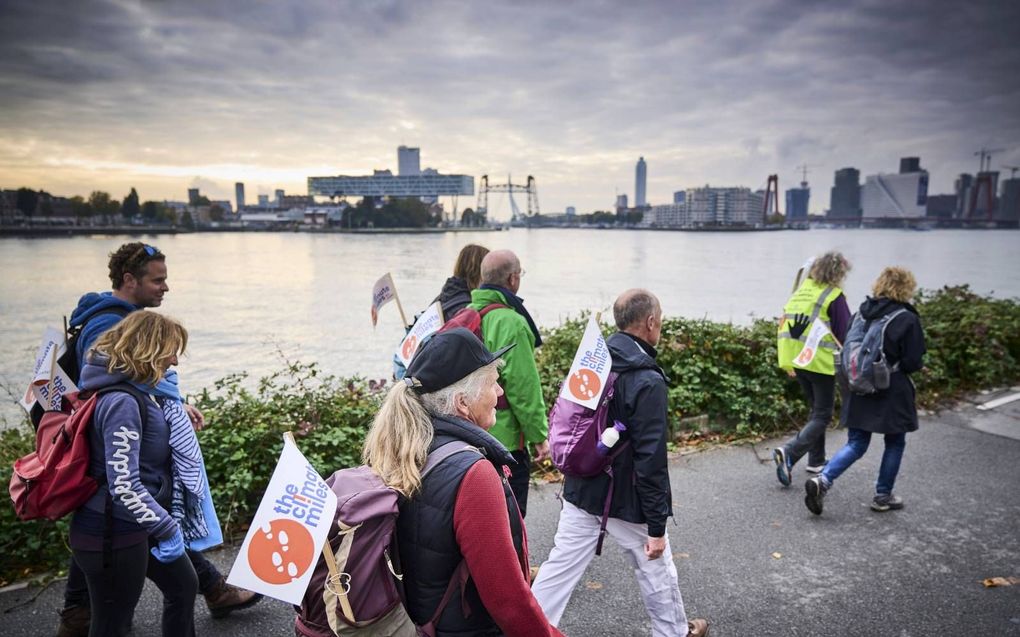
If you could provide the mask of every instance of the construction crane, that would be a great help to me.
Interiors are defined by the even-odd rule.
[[[807,177],[809,166],[808,164],[804,164],[795,168],[799,171],[802,171],[802,180],[801,184],[802,188],[807,188]]]
[[[483,174],[481,181],[476,209],[479,213],[487,213],[488,207],[488,193],[508,193],[512,214],[512,221],[516,222],[540,214],[535,177],[528,175],[526,185],[514,184],[509,174],[506,183],[490,184],[488,176]],[[527,215],[522,214],[513,197],[514,191],[527,193]]]
[[[998,153],[1006,151],[1002,148],[994,149],[983,148],[973,153],[973,154],[980,157],[980,172],[985,172],[990,169],[992,155]]]

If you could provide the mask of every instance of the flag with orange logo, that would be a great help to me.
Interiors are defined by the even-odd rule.
[[[445,322],[442,312],[441,303],[437,301],[419,316],[396,350],[396,355],[406,368],[422,343],[426,338],[439,330]]]
[[[574,403],[591,409],[595,409],[605,388],[612,364],[612,359],[596,317],[591,315],[583,335],[566,380],[562,385],[561,396]]]
[[[259,507],[227,579],[230,584],[293,604],[300,604],[307,588],[335,515],[337,499],[333,492],[296,446],[293,436],[288,432],[284,437],[284,447]]]

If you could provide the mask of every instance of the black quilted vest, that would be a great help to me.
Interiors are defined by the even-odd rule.
[[[449,442],[462,441],[479,448],[484,456],[471,452],[456,453],[430,472],[418,493],[412,499],[401,502],[397,530],[407,609],[412,620],[419,626],[429,621],[440,603],[454,572],[463,559],[455,537],[453,522],[456,497],[463,477],[475,462],[491,460],[500,476],[504,475],[502,466],[513,462],[509,452],[495,439],[477,426],[455,417],[433,417],[435,434],[430,452]],[[481,601],[473,580],[469,579],[462,599],[458,593],[447,606],[438,623],[437,637],[497,636],[502,634]],[[523,528],[514,496],[504,476],[503,486],[512,537],[519,560],[523,552]]]

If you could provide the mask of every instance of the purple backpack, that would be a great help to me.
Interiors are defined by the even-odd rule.
[[[402,577],[393,563],[397,558],[395,530],[399,509],[400,493],[384,484],[377,474],[367,465],[336,471],[326,482],[337,496],[337,505],[327,542],[317,563],[295,621],[296,633],[309,637],[418,635],[435,636],[435,623],[456,591],[469,579],[465,561],[460,564],[448,587],[447,593],[428,624],[420,627],[414,625],[404,608],[399,581]],[[421,474],[422,479],[445,459],[459,452],[481,453],[466,442],[450,442],[430,453]]]
[[[596,548],[596,555],[600,555],[606,529],[613,491],[612,461],[630,445],[628,441],[619,442],[608,449],[601,443],[602,434],[609,426],[609,407],[615,392],[615,384],[618,374],[610,371],[605,390],[597,406],[594,410],[558,396],[549,414],[548,440],[552,463],[563,475],[580,478],[588,478],[604,473],[609,474],[609,486],[601,522],[599,539]],[[627,429],[622,423],[617,422],[614,426],[618,431]]]

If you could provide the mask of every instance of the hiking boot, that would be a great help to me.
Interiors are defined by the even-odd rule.
[[[88,637],[90,626],[91,615],[89,606],[70,606],[59,612],[60,622],[58,626],[57,637]]]
[[[693,619],[688,622],[688,637],[704,637],[708,635],[709,631],[709,625],[706,619]]]
[[[203,593],[212,618],[222,618],[234,611],[250,607],[259,602],[263,596],[259,594],[227,584],[224,577],[208,592]]]
[[[791,475],[791,466],[784,448],[780,447],[773,450],[772,458],[776,466],[776,472],[779,482],[785,487],[790,486],[792,478]]]
[[[805,484],[806,495],[805,498],[805,503],[808,509],[815,515],[821,515],[823,511],[823,500],[828,489],[828,487],[823,477],[819,476],[809,479]]]
[[[898,510],[904,508],[903,500],[899,497],[892,494],[880,494],[875,496],[871,504],[871,510],[878,512],[885,512],[891,510]]]
[[[809,473],[816,474],[820,474],[824,469],[828,461],[827,457],[821,464],[817,465],[812,465],[808,464],[804,470]]]

